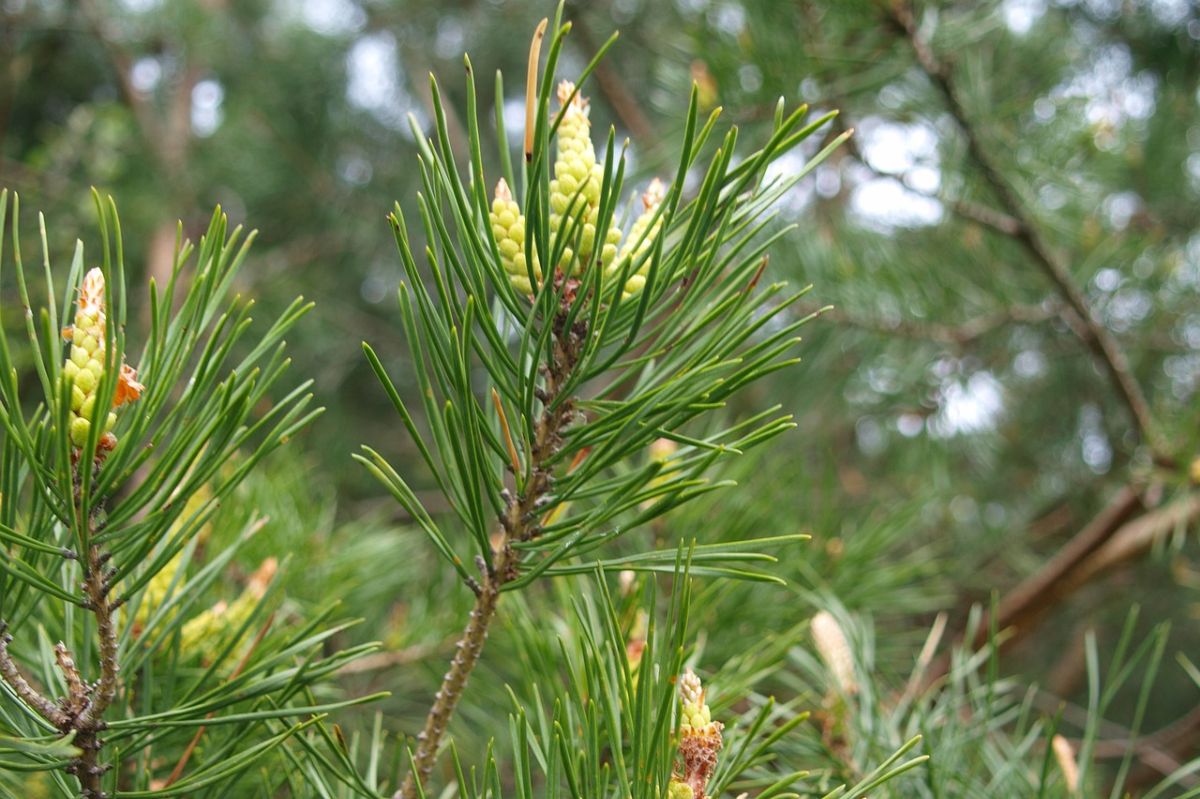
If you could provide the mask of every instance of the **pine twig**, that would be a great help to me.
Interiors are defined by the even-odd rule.
[[[456,645],[456,650],[420,733],[411,768],[393,799],[417,799],[417,784],[424,784],[432,772],[441,740],[483,649],[503,585],[517,576],[520,555],[512,544],[536,538],[540,531],[539,511],[554,482],[548,464],[561,448],[563,431],[574,417],[574,404],[571,398],[561,396],[561,386],[567,383],[578,361],[587,338],[582,323],[576,322],[576,329],[563,329],[564,310],[555,324],[554,350],[544,370],[545,386],[541,395],[542,410],[535,427],[535,435],[527,456],[528,480],[519,496],[506,495],[506,509],[500,519],[500,541],[493,563],[485,570],[468,623]]]
[[[911,9],[903,0],[882,0],[889,22],[908,42],[920,67],[944,99],[948,110],[965,137],[969,156],[981,173],[1011,220],[1012,232],[1008,234],[1028,252],[1034,263],[1052,283],[1070,310],[1082,323],[1081,328],[1072,327],[1100,361],[1128,411],[1142,438],[1159,461],[1169,463],[1171,459],[1159,434],[1143,391],[1133,374],[1127,357],[1114,336],[1099,320],[1082,291],[1075,283],[1067,266],[1051,249],[1007,177],[985,148],[955,84],[949,66],[940,60],[920,34]]]
[[[76,733],[75,742],[82,752],[71,768],[79,780],[82,799],[104,799],[101,781],[106,768],[99,765],[99,752],[103,745],[97,734],[106,727],[102,716],[115,698],[119,671],[117,634],[111,599],[111,567],[107,565],[108,557],[96,546],[90,548],[83,588],[86,598],[86,606],[93,614],[96,620],[99,645],[100,678],[81,700],[84,704],[83,711],[71,721],[71,727]]]
[[[51,724],[60,729],[64,728],[68,722],[67,714],[54,703],[42,695],[32,687],[22,673],[8,650],[8,645],[13,641],[12,637],[7,631],[7,625],[0,621],[0,675],[18,697]]]
[[[839,309],[810,306],[800,308],[800,312],[817,314],[833,323],[891,337],[900,337],[962,347],[1010,323],[1040,323],[1059,316],[1058,308],[1022,305],[1009,307],[978,317],[960,325],[949,325],[908,320],[900,320],[893,323],[886,321],[852,314]]]

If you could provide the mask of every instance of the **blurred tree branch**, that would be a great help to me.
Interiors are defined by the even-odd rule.
[[[893,29],[908,43],[921,70],[941,96],[965,139],[969,158],[1001,205],[1003,217],[965,213],[991,229],[1011,238],[1025,250],[1064,300],[1063,317],[1099,360],[1156,463],[1170,468],[1175,462],[1160,434],[1145,396],[1117,339],[1100,321],[1081,289],[1076,285],[1067,264],[1051,248],[1008,177],[987,150],[955,82],[950,66],[936,55],[920,33],[910,5],[902,0],[887,0],[881,4]],[[1191,499],[1151,512],[1157,487],[1146,491],[1129,484],[1043,567],[1008,592],[997,607],[995,620],[986,617],[970,644],[979,648],[992,628],[1011,630],[1006,644],[1029,632],[1043,614],[1098,574],[1145,551],[1166,530],[1192,522],[1200,512],[1200,504]],[[934,679],[946,673],[950,662],[944,658],[930,673]]]
[[[950,325],[912,320],[899,320],[892,322],[872,317],[862,316],[837,309],[801,305],[798,310],[802,315],[817,314],[835,324],[885,336],[900,337],[962,347],[1000,328],[1012,323],[1030,324],[1043,322],[1058,317],[1061,311],[1053,305],[1039,306],[1020,305],[998,310],[959,325]]]
[[[1134,485],[1123,486],[1106,507],[1035,573],[1006,593],[997,608],[994,626],[998,629],[1013,628],[1010,641],[1030,631],[1036,619],[1063,597],[1071,575],[1120,530],[1124,524],[1137,516],[1144,508],[1142,493]],[[983,646],[986,642],[992,625],[985,619],[971,643],[973,647]]]
[[[1100,322],[1082,291],[1075,283],[1066,264],[1052,251],[1012,184],[982,144],[981,138],[954,81],[949,65],[939,59],[921,35],[911,9],[904,0],[886,0],[882,5],[891,24],[910,46],[920,67],[944,99],[947,109],[964,135],[970,158],[1016,226],[1010,236],[1028,252],[1034,262],[1053,284],[1071,310],[1082,321],[1082,328],[1072,325],[1103,365],[1140,434],[1158,461],[1169,464],[1172,460],[1159,434],[1143,391],[1133,374],[1127,356],[1111,332]]]
[[[629,131],[633,138],[643,147],[653,147],[659,140],[649,119],[643,111],[635,95],[609,61],[602,59],[597,65],[594,73],[598,87],[621,122]],[[581,14],[573,19],[572,24],[582,46],[590,57],[594,55],[598,48]]]
[[[194,193],[190,186],[187,167],[188,147],[191,140],[191,113],[192,93],[202,73],[201,68],[191,60],[186,52],[182,54],[178,80],[170,93],[164,115],[157,112],[147,96],[137,89],[132,78],[134,58],[120,43],[118,34],[113,30],[106,15],[96,7],[94,0],[81,0],[79,7],[107,55],[116,78],[120,95],[133,115],[147,149],[153,157],[161,173],[160,183],[165,194],[173,199],[178,218],[184,218],[193,206]],[[147,272],[160,287],[168,285],[174,262],[176,231],[175,215],[167,214],[151,236],[147,254]]]

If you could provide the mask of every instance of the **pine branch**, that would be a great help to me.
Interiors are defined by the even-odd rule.
[[[562,433],[575,415],[573,399],[561,396],[562,386],[570,381],[587,339],[586,326],[580,321],[571,329],[564,328],[569,308],[564,307],[555,321],[553,353],[543,371],[545,383],[540,396],[542,406],[529,455],[530,476],[523,493],[515,497],[507,494],[505,511],[500,518],[501,537],[494,563],[485,568],[467,626],[455,647],[456,651],[427,716],[409,772],[393,799],[417,799],[417,784],[424,785],[432,771],[440,744],[451,718],[482,652],[504,584],[518,576],[519,555],[512,544],[535,539],[540,533],[538,515],[542,502],[552,488],[553,478],[549,464],[563,445]]]
[[[1082,291],[1075,283],[1068,267],[1050,247],[1004,172],[986,149],[954,81],[949,65],[939,59],[921,35],[911,9],[903,0],[885,0],[882,5],[890,23],[909,44],[921,69],[943,97],[948,110],[965,137],[970,158],[979,170],[1013,223],[1009,235],[1028,252],[1034,263],[1052,283],[1068,307],[1082,321],[1082,329],[1072,327],[1100,361],[1138,430],[1158,461],[1168,464],[1171,460],[1168,450],[1159,434],[1143,390],[1133,374],[1127,356],[1114,336],[1099,320]]]
[[[1083,528],[1040,569],[1005,595],[997,609],[995,626],[999,629],[1016,628],[1016,636],[1024,633],[1036,617],[1046,612],[1058,599],[1066,577],[1115,534],[1125,522],[1136,516],[1144,507],[1141,493],[1134,486],[1124,486],[1102,511]],[[991,624],[984,621],[972,644],[977,648],[985,644]]]
[[[33,688],[21,672],[8,649],[8,645],[12,642],[13,638],[7,631],[7,624],[0,622],[0,676],[19,697],[47,721],[61,730],[68,722],[66,714],[56,705]]]
[[[846,312],[836,308],[823,308],[815,306],[799,306],[800,313],[816,314],[835,324],[885,336],[905,338],[962,347],[1009,324],[1015,323],[1030,324],[1043,322],[1058,316],[1060,311],[1054,307],[1018,305],[996,311],[976,318],[960,325],[949,325],[911,320],[901,320],[891,322]]]

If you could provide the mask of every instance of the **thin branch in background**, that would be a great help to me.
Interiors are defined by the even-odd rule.
[[[594,75],[599,89],[622,124],[630,133],[634,140],[644,147],[652,147],[659,141],[653,126],[635,95],[618,71],[607,61],[602,59],[595,68]],[[598,48],[581,14],[572,21],[573,29],[589,58],[595,54]]]
[[[960,207],[955,210],[1016,241],[1029,255],[1033,263],[1048,278],[1065,303],[1061,313],[1075,335],[1087,345],[1103,367],[1139,433],[1157,463],[1169,466],[1174,463],[1159,433],[1142,389],[1133,374],[1127,357],[1113,334],[1101,323],[1082,291],[1075,283],[1067,264],[1052,250],[1009,179],[987,151],[955,83],[949,65],[941,61],[921,35],[910,7],[900,0],[885,0],[882,4],[891,25],[910,46],[921,69],[940,94],[966,140],[968,155],[1002,206],[1004,217],[996,217],[975,207]],[[1130,541],[1112,561],[1097,562],[1107,567],[1141,553],[1161,531],[1160,523],[1133,521],[1146,510],[1141,492],[1129,485],[1042,568],[1011,590],[1001,601],[994,624],[982,623],[971,644],[981,646],[992,626],[1012,630],[1008,643],[1028,633],[1039,617],[1102,570],[1086,564],[1106,549],[1121,530],[1133,530],[1121,536]],[[933,678],[944,674],[950,663],[945,658],[930,673]]]
[[[1041,323],[1059,317],[1059,309],[1053,305],[1043,306],[1014,306],[984,315],[960,325],[948,325],[910,320],[900,320],[893,322],[853,314],[834,308],[828,309],[812,306],[800,306],[801,314],[814,313],[835,324],[891,337],[899,337],[960,347],[967,345],[992,332],[1012,323],[1031,324]]]
[[[1015,236],[1020,232],[1020,222],[1014,217],[982,204],[966,200],[949,198],[935,191],[928,191],[915,186],[906,173],[893,173],[878,168],[872,164],[863,151],[858,140],[851,136],[845,143],[845,155],[853,158],[877,177],[899,181],[908,191],[941,203],[958,216],[1010,237]],[[827,98],[831,107],[839,109],[839,113],[833,122],[831,136],[851,129],[852,120],[848,110],[851,106],[848,97],[839,91],[832,90]],[[815,3],[807,2],[802,5],[808,30],[813,34],[813,47],[819,40],[821,15]]]
[[[1104,509],[1083,528],[1040,569],[1007,593],[997,607],[995,626],[999,629],[1013,628],[1010,642],[1030,631],[1036,618],[1045,612],[1060,598],[1065,579],[1093,553],[1100,549],[1122,526],[1144,509],[1142,493],[1133,486],[1127,485],[1120,490]],[[972,645],[978,647],[985,645],[991,624],[986,618],[981,624]]]
[[[1127,791],[1135,792],[1154,783],[1162,776],[1168,776],[1181,768],[1186,760],[1192,757],[1200,740],[1200,705],[1179,719],[1153,733],[1144,735],[1132,740],[1128,738],[1100,740],[1093,745],[1092,755],[1098,760],[1123,759],[1131,750],[1145,768],[1133,773],[1124,786]],[[1193,774],[1183,775],[1179,783],[1181,787],[1191,789],[1200,785],[1200,778]],[[1072,741],[1073,748],[1079,749],[1082,742]]]
[[[202,68],[191,60],[188,53],[181,53],[179,78],[169,93],[164,114],[158,113],[147,96],[135,87],[132,77],[134,58],[121,45],[104,12],[96,7],[94,0],[81,0],[80,9],[107,55],[116,78],[120,96],[133,115],[147,149],[160,170],[162,191],[174,204],[175,216],[167,214],[152,235],[147,255],[147,272],[159,286],[168,286],[174,263],[174,249],[177,227],[174,218],[186,218],[193,207],[195,193],[190,184],[187,167],[191,132],[192,93],[203,73]]]
[[[991,611],[985,612],[973,637],[968,642],[964,633],[958,637],[961,643],[977,650],[986,645],[992,629],[1007,631],[1006,646],[1031,631],[1038,617],[1046,613],[1065,595],[1060,592],[1068,576],[1093,553],[1100,549],[1127,521],[1135,517],[1144,508],[1142,494],[1131,484],[1121,489],[1105,508],[1077,533],[1047,562],[1037,571],[1008,591],[999,601],[993,622]],[[945,652],[928,672],[923,685],[928,688],[946,675],[952,666],[951,653]]]
[[[1036,266],[1047,276],[1067,305],[1083,322],[1082,338],[1103,365],[1139,432],[1157,460],[1166,463],[1172,461],[1159,434],[1143,391],[1133,374],[1127,357],[1114,336],[1099,320],[1082,291],[1075,283],[1067,266],[1048,244],[1011,183],[986,149],[954,82],[949,66],[940,60],[920,34],[911,8],[900,0],[884,0],[882,4],[890,23],[909,44],[920,67],[944,99],[948,110],[965,137],[970,159],[977,167],[1008,215],[1016,222],[1016,230],[1010,236],[1028,252]]]
[[[135,117],[144,140],[148,148],[157,155],[161,155],[160,148],[164,138],[163,126],[147,99],[135,87],[132,80],[133,59],[117,42],[116,34],[111,30],[105,14],[96,7],[94,0],[80,0],[79,9],[108,56],[115,74],[120,95]]]
[[[1190,494],[1159,509],[1147,511],[1147,496],[1154,493],[1129,485],[1122,488],[1109,504],[1038,570],[1008,592],[998,605],[994,626],[987,613],[970,644],[974,649],[986,645],[990,628],[1007,630],[1006,647],[1029,635],[1040,620],[1058,603],[1098,576],[1138,557],[1172,532],[1194,524],[1200,519],[1200,495]],[[943,656],[926,681],[926,687],[946,673],[950,665],[948,657]]]
[[[397,651],[383,651],[349,662],[338,671],[338,675],[347,675],[358,674],[389,669],[398,666],[411,664],[422,660],[435,652],[435,647],[427,644],[416,644]]]
[[[1190,494],[1124,524],[1099,548],[1094,551],[1073,572],[1070,578],[1060,590],[1069,591],[1101,574],[1130,561],[1148,551],[1157,543],[1175,531],[1185,529],[1200,520],[1200,494]]]

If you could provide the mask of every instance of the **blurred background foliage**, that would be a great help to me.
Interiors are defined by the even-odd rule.
[[[1200,512],[1193,463],[1200,451],[1200,11],[1184,0],[1011,0],[904,4],[760,0],[607,0],[567,4],[574,25],[559,74],[577,74],[614,27],[622,36],[590,86],[593,125],[629,138],[633,171],[643,179],[670,167],[693,81],[704,109],[717,106],[754,141],[765,139],[779,97],[843,111],[829,138],[852,126],[856,136],[786,198],[782,216],[797,227],[773,250],[770,273],[813,288],[806,311],[835,306],[806,328],[805,363],[755,387],[743,410],[781,401],[800,424],[783,442],[750,454],[725,475],[740,484],[675,513],[651,533],[668,544],[807,531],[814,540],[780,556],[788,588],[736,585],[705,588],[703,657],[719,665],[746,650],[746,636],[785,635],[821,606],[875,625],[859,662],[902,688],[931,625],[946,624],[939,652],[964,635],[971,605],[999,603],[1002,627],[1015,625],[997,667],[1044,712],[1063,710],[1065,731],[1087,703],[1085,631],[1094,630],[1101,651],[1115,643],[1131,605],[1141,605],[1139,636],[1165,620],[1173,630],[1143,726],[1166,761],[1140,757],[1141,783],[1197,754],[1200,688],[1172,653],[1200,651],[1197,547],[1188,534]],[[392,0],[0,0],[0,181],[50,218],[51,247],[61,258],[91,222],[89,184],[119,198],[133,285],[169,269],[178,218],[194,239],[215,205],[261,232],[240,290],[273,309],[301,292],[318,306],[288,345],[330,412],[242,493],[273,520],[245,554],[247,564],[283,548],[297,553],[288,594],[301,602],[339,594],[388,650],[346,680],[396,692],[385,709],[391,730],[416,726],[470,600],[349,455],[363,441],[403,464],[414,452],[359,349],[370,339],[402,390],[410,390],[394,297],[402,271],[383,217],[393,200],[411,203],[420,177],[408,114],[428,130],[431,70],[452,107],[464,104],[463,50],[483,77],[504,70],[509,141],[520,142],[528,35],[550,3]],[[488,731],[479,721],[509,706],[504,691],[479,688],[513,679],[522,638],[515,620],[487,656],[459,721],[459,748],[482,750]],[[1152,428],[1137,423],[1094,334],[1049,272],[1057,265],[1129,362],[1125,377],[1141,387]],[[1121,738],[1139,692],[1136,681],[1115,699],[1104,737]]]

